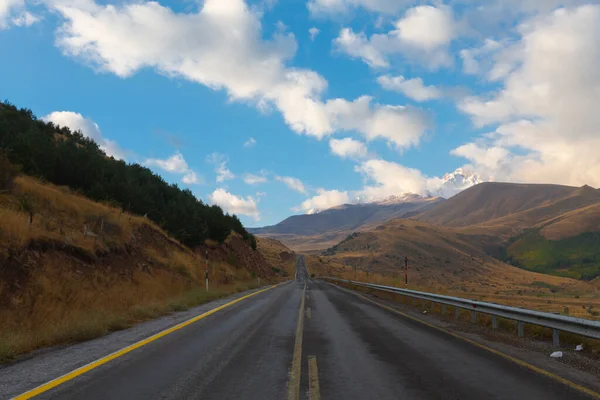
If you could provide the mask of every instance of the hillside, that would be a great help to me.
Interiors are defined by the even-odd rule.
[[[174,237],[187,246],[201,245],[207,239],[223,242],[232,230],[238,233],[252,246],[256,247],[255,238],[246,231],[237,216],[225,214],[217,205],[210,206],[197,199],[189,189],[183,190],[174,184],[170,184],[147,168],[108,157],[93,140],[85,137],[79,132],[72,132],[67,128],[38,120],[30,110],[17,108],[7,103],[0,103],[0,158],[7,158],[14,165],[18,165],[25,174],[38,177],[55,184],[72,188],[94,200],[108,202],[119,209],[139,215],[145,215]]]
[[[485,182],[472,187],[456,195],[434,208],[414,216],[415,219],[437,225],[454,227],[469,226],[480,224],[493,225],[492,221],[528,210],[540,207],[545,211],[566,212],[578,207],[600,201],[600,192],[590,188],[590,193],[586,190],[578,196],[579,188],[555,185],[531,184],[520,184]],[[577,198],[569,205],[568,201],[562,203],[567,207],[556,210],[553,206],[555,202],[573,197]],[[541,212],[537,217],[538,221],[548,217]],[[495,225],[504,225],[499,222]]]
[[[504,304],[522,306],[548,311],[566,313],[586,318],[594,318],[600,305],[600,289],[596,280],[590,283],[567,278],[532,272],[511,266],[489,256],[483,250],[487,242],[494,239],[475,231],[470,233],[465,229],[436,226],[418,221],[397,219],[367,230],[355,233],[337,245],[318,255],[311,255],[306,258],[310,270],[324,276],[334,276],[404,286],[404,256],[409,258],[409,288],[451,294],[481,300],[500,302]]]
[[[285,277],[292,277],[295,272],[295,264],[296,254],[282,243],[274,239],[263,237],[257,237],[257,249],[264,257],[267,262],[276,273]]]
[[[193,251],[173,238],[151,221],[106,204],[94,202],[64,187],[45,184],[26,176],[16,177],[13,187],[0,193],[0,360],[35,348],[86,339],[125,327],[134,322],[174,310],[180,309],[254,285],[258,276],[269,281],[277,278],[274,268],[237,233],[231,233],[222,244],[212,240]],[[209,258],[210,293],[204,290],[205,251]]]

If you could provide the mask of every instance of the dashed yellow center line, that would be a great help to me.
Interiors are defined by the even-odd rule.
[[[320,391],[318,373],[317,361],[316,356],[309,356],[308,359],[309,388],[309,400],[320,400]]]
[[[88,372],[96,368],[128,353],[134,350],[144,346],[156,340],[181,329],[191,324],[207,317],[219,311],[244,300],[274,288],[284,283],[279,284],[257,291],[234,300],[181,323],[113,353],[72,371],[31,390],[13,398],[13,400],[22,400],[29,399],[48,391],[62,384]]]
[[[300,394],[300,381],[301,371],[302,349],[303,326],[304,316],[304,309],[306,293],[306,284],[305,284],[302,296],[299,312],[296,334],[293,356],[288,385],[288,393],[287,400],[299,400]]]

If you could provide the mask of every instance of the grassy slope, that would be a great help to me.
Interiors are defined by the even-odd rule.
[[[509,246],[507,250],[507,255],[515,264],[528,270],[544,273],[581,279],[590,279],[600,275],[600,232],[586,232],[573,236],[557,240],[549,240],[542,235],[539,230],[535,229],[528,232]]]
[[[277,273],[283,276],[289,277],[294,275],[296,254],[282,243],[274,239],[263,237],[257,237],[257,250],[264,256],[267,261]]]
[[[39,347],[87,339],[169,311],[180,309],[255,285],[254,275],[273,280],[275,275],[260,254],[251,250],[246,243],[233,234],[223,245],[209,244],[211,293],[202,290],[204,279],[204,248],[198,255],[179,243],[145,218],[125,213],[108,205],[97,203],[73,193],[69,189],[41,183],[29,177],[18,177],[12,193],[0,193],[0,360]],[[34,223],[29,223],[29,216],[22,209],[32,209]]]

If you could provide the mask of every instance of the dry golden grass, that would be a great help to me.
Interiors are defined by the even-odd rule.
[[[129,277],[123,277],[107,271],[94,271],[81,274],[65,267],[63,258],[50,258],[43,269],[34,275],[26,290],[11,299],[12,304],[0,310],[0,360],[7,360],[16,355],[42,347],[76,342],[103,335],[111,331],[125,328],[135,323],[173,311],[179,311],[204,302],[256,286],[255,282],[239,282],[227,285],[212,284],[208,293],[202,288],[192,284],[182,276],[178,277],[166,271],[156,271],[150,274],[137,271]]]
[[[295,269],[295,253],[279,241],[271,238],[261,237],[257,237],[257,249],[272,267],[284,271],[287,276],[293,276]]]
[[[182,309],[248,287],[251,279],[250,273],[245,268],[235,268],[223,261],[210,261],[210,293],[204,291],[205,259],[183,246],[146,218],[124,213],[119,209],[106,204],[96,203],[65,188],[41,183],[30,177],[17,177],[13,192],[0,194],[0,309],[0,360],[41,347],[85,340],[170,311]],[[33,222],[30,223],[28,208],[33,212]]]

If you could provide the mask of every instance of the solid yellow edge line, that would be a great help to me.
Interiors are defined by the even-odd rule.
[[[23,400],[32,398],[58,386],[83,374],[130,352],[189,325],[241,301],[279,286],[284,283],[282,283],[260,290],[244,296],[206,312],[140,341],[99,359],[48,382],[13,398],[13,400]]]
[[[557,381],[579,391],[598,399],[600,399],[600,393],[594,391],[547,371],[506,354],[464,337],[460,335],[456,334],[437,326],[433,325],[418,318],[414,317],[392,308],[372,300],[366,297],[347,289],[343,289],[365,300],[409,319],[413,320],[462,340],[487,351],[511,361],[521,366],[529,369],[535,372]]]
[[[297,400],[299,399],[302,353],[303,322],[304,320],[304,309],[306,293],[306,284],[305,284],[300,306],[297,327],[292,362],[292,366],[290,370],[287,400]]]

